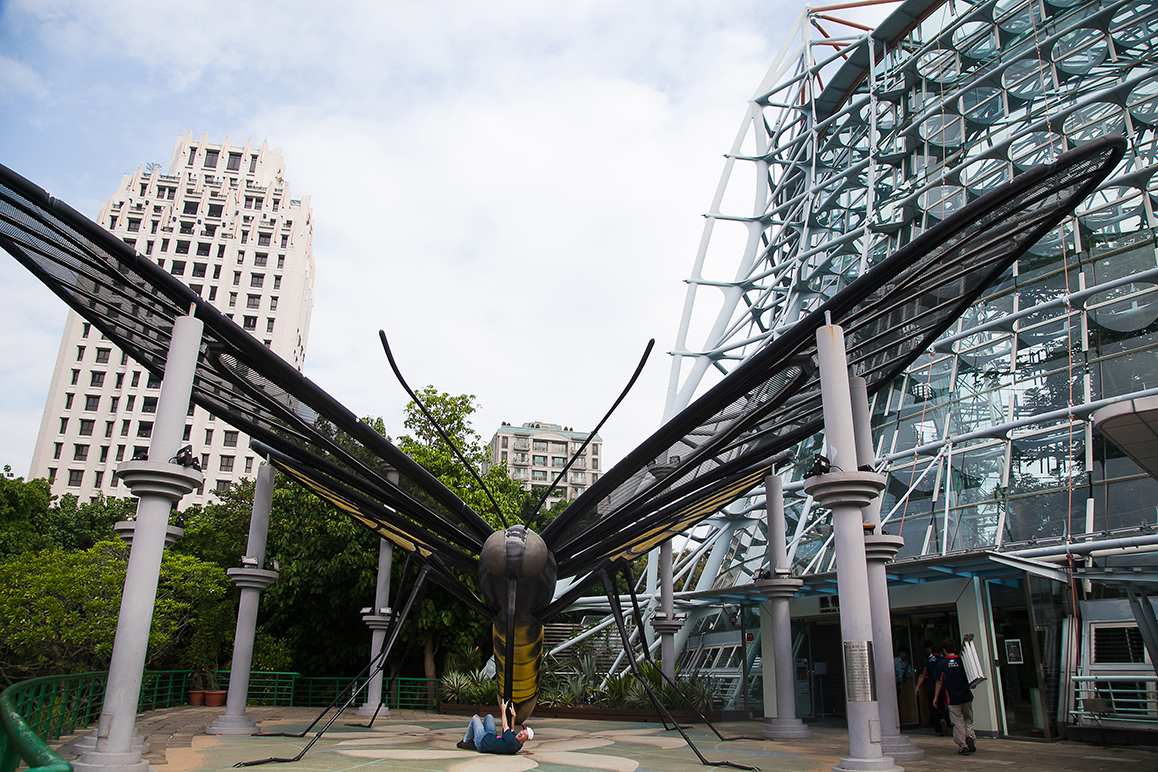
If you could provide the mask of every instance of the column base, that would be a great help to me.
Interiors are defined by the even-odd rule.
[[[247,715],[233,716],[222,714],[204,730],[206,734],[217,735],[229,735],[244,736],[258,734],[259,730],[256,724]]]
[[[376,710],[379,718],[387,718],[391,716],[389,707],[383,704],[379,710],[373,705],[366,703],[357,709],[356,715],[362,717],[374,717]]]
[[[875,759],[866,759],[847,757],[841,757],[839,765],[832,766],[832,772],[903,772],[902,768],[895,765],[894,760],[890,757],[885,756]]]
[[[73,746],[78,756],[88,753],[95,752],[98,740],[97,735],[97,729],[94,728],[90,733],[76,742]],[[151,744],[144,742],[143,735],[133,735],[131,742],[130,751],[137,754],[142,755],[149,752],[151,748]]]
[[[71,762],[72,769],[76,772],[149,772],[150,768],[148,762],[142,758],[140,752],[132,751],[125,753],[111,753],[91,751],[83,754],[77,759]]]
[[[925,752],[913,743],[907,736],[900,735],[898,736],[883,736],[881,742],[882,751],[884,755],[898,761],[920,761],[925,759]]]
[[[804,739],[812,736],[811,730],[798,718],[764,718],[765,725],[762,731],[762,736],[767,739],[777,740],[782,739]]]

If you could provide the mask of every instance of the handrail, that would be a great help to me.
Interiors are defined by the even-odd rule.
[[[0,757],[0,772],[14,772],[21,760],[29,766],[29,772],[72,772],[72,766],[55,753],[25,719],[24,711],[25,704],[45,695],[46,691],[52,692],[61,677],[43,677],[15,684],[0,692]],[[49,705],[36,707],[41,710],[40,722],[53,718],[58,696],[54,694]],[[37,693],[39,687],[45,687],[45,691]],[[50,708],[45,716],[44,707]]]

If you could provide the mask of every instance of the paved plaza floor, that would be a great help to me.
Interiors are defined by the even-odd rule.
[[[582,770],[610,770],[626,772],[688,772],[705,769],[676,731],[665,731],[661,724],[538,718],[533,722],[536,737],[516,756],[491,756],[456,748],[466,723],[463,717],[397,710],[388,719],[379,719],[371,730],[346,725],[363,719],[343,715],[299,762],[262,765],[261,770],[291,772],[332,772],[394,770],[433,772],[578,772]],[[900,764],[908,772],[1008,771],[1045,770],[1052,772],[1151,772],[1158,769],[1158,749],[1076,743],[981,739],[976,754],[960,757],[951,739],[918,732],[909,735],[926,753],[926,760]],[[223,712],[223,708],[182,707],[144,714],[138,718],[137,731],[152,745],[146,757],[158,772],[211,772],[229,770],[238,762],[297,755],[310,738],[210,736],[203,729]],[[761,722],[728,722],[718,726],[724,736],[743,738],[721,742],[704,725],[693,725],[687,731],[708,761],[728,760],[761,768],[765,772],[828,772],[848,750],[846,730],[835,725],[809,725],[815,735],[807,740],[771,741],[760,739]],[[253,707],[248,712],[264,732],[302,732],[320,712],[312,709]],[[67,759],[78,735],[57,742],[58,751]]]

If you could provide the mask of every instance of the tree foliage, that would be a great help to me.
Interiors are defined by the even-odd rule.
[[[0,678],[5,684],[40,675],[107,669],[115,634],[129,549],[119,540],[99,543],[86,550],[67,550],[57,547],[22,554],[0,565]],[[194,652],[212,644],[223,649],[229,641],[196,636],[202,620],[234,614],[227,577],[222,569],[190,557],[164,553],[146,663],[150,668],[174,668],[186,664]]]

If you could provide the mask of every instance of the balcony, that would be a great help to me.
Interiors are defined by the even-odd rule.
[[[515,450],[519,450],[526,451],[530,450],[530,442],[527,440],[515,440],[514,444],[513,446]]]

